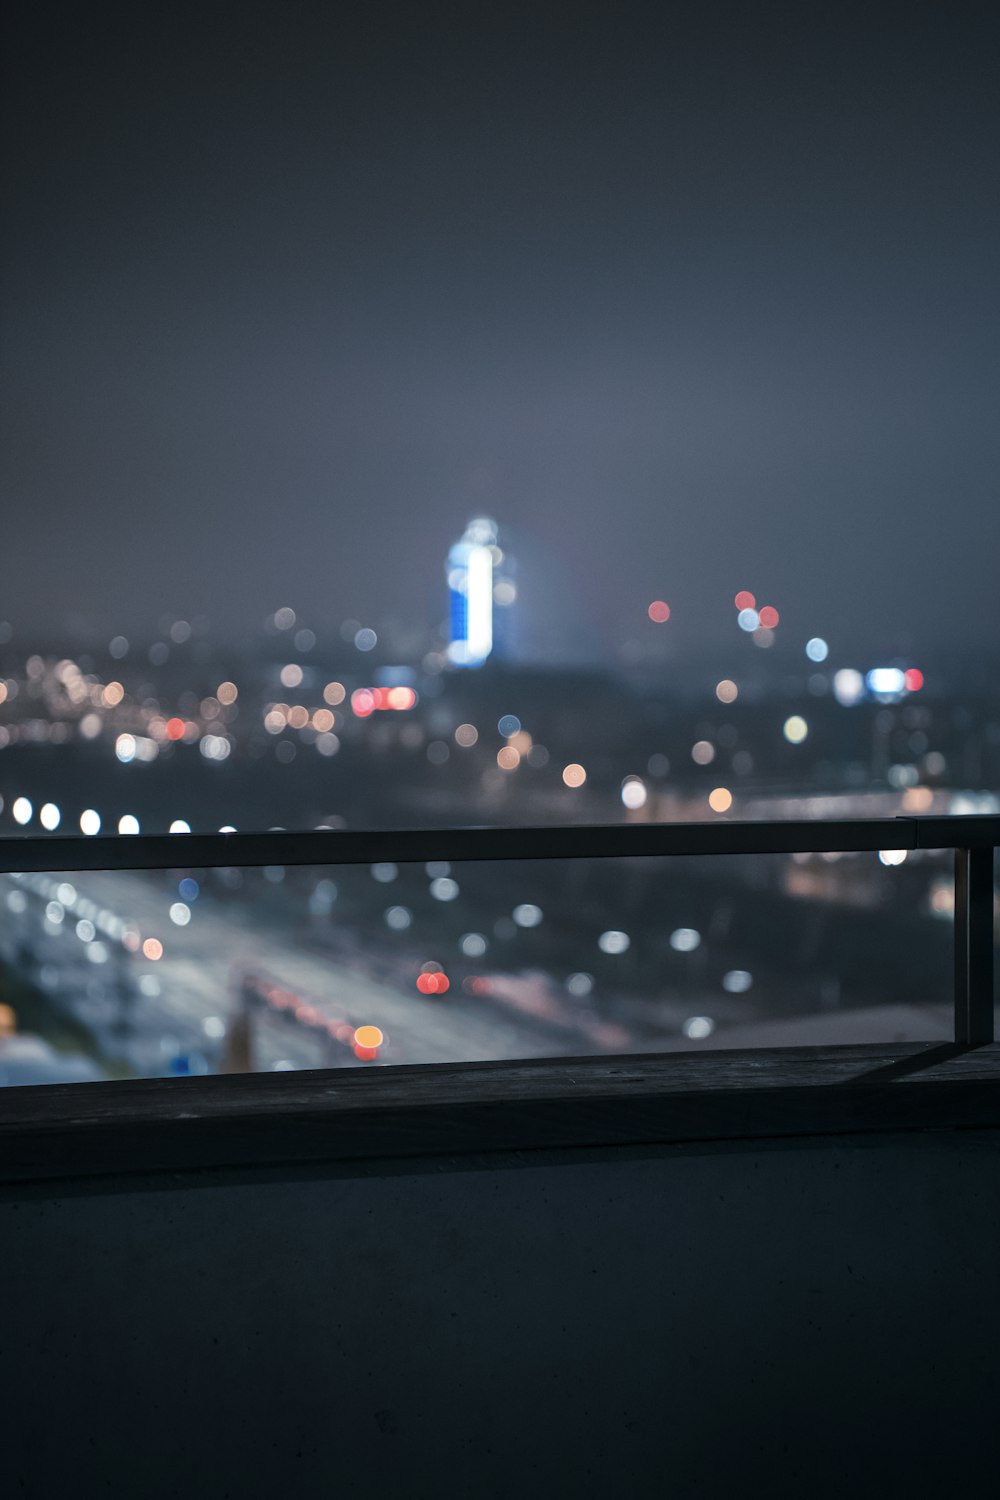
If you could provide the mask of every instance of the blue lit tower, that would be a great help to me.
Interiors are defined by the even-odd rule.
[[[480,666],[493,650],[493,549],[496,545],[497,529],[495,522],[487,518],[477,518],[470,521],[464,534],[449,550],[446,566],[450,608],[450,642],[447,655],[455,666]]]
[[[513,583],[499,571],[505,559],[497,543],[497,524],[489,518],[479,517],[470,521],[463,535],[449,550],[446,566],[450,608],[450,642],[447,653],[452,664],[463,667],[478,667],[489,657],[495,647],[494,606],[499,605],[506,609],[516,597]]]

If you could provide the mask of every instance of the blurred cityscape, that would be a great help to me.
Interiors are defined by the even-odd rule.
[[[1000,811],[1000,698],[996,660],[844,656],[832,629],[810,633],[783,623],[780,601],[755,596],[752,579],[733,581],[730,646],[715,658],[675,646],[670,599],[642,600],[635,631],[606,663],[549,665],[523,650],[521,582],[501,524],[476,516],[442,554],[442,621],[429,627],[347,619],[332,631],[281,602],[238,647],[214,635],[208,619],[163,618],[151,639],[125,633],[97,641],[53,626],[51,639],[29,639],[0,622],[0,829],[5,837],[325,828],[371,828],[839,817]],[[198,870],[185,867],[181,838],[174,872],[0,876],[0,1083],[745,1045],[929,1039],[950,1035],[951,859],[932,852],[694,860]]]

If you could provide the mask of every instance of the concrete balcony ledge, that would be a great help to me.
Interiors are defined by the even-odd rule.
[[[1000,1125],[1000,1044],[970,1047],[948,1042],[794,1048],[397,1067],[46,1086],[0,1091],[0,1180],[9,1184],[225,1168],[248,1172],[322,1165],[509,1153],[908,1131],[992,1129]]]

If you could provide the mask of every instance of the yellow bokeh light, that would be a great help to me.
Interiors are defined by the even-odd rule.
[[[728,704],[734,702],[738,695],[738,689],[736,683],[729,679],[723,679],[716,686],[715,690],[716,696],[720,702]]]
[[[726,787],[718,787],[713,789],[708,798],[709,804],[713,811],[720,813],[726,812],[731,808],[733,800],[732,794]]]
[[[580,763],[570,763],[563,768],[562,778],[566,786],[574,789],[583,785],[586,780],[586,770]]]
[[[323,691],[324,701],[329,705],[334,707],[343,702],[346,695],[346,691],[344,685],[338,681],[332,681],[327,683]]]
[[[785,722],[783,726],[783,735],[789,743],[798,744],[805,740],[809,732],[806,720],[798,715],[791,715]]]
[[[354,1045],[365,1048],[378,1048],[384,1042],[384,1034],[378,1026],[368,1024],[358,1027],[354,1033]]]

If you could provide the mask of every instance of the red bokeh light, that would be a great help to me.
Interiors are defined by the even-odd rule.
[[[185,730],[185,724],[183,720],[177,717],[171,717],[166,724],[166,732],[167,738],[173,741],[179,740],[183,737]]]
[[[378,1053],[378,1049],[373,1047],[367,1047],[355,1044],[353,1048],[355,1055],[359,1060],[368,1061],[372,1061],[376,1060]]]
[[[659,600],[654,600],[648,607],[647,613],[650,620],[656,623],[665,623],[670,617],[671,612],[669,606],[665,601]]]
[[[744,609],[752,609],[756,607],[756,600],[753,593],[744,590],[737,593],[734,600],[735,607],[741,611]]]
[[[359,717],[367,717],[378,707],[374,691],[364,688],[360,688],[351,693],[351,707],[354,714]]]
[[[445,994],[450,987],[450,982],[447,976],[442,972],[422,972],[416,980],[416,987],[421,994],[428,995]]]
[[[764,606],[759,613],[759,620],[761,626],[768,629],[772,629],[776,627],[779,621],[779,613],[773,606]]]
[[[904,680],[907,690],[914,692],[918,691],[924,686],[924,675],[920,669],[911,668],[906,671],[904,675]]]

